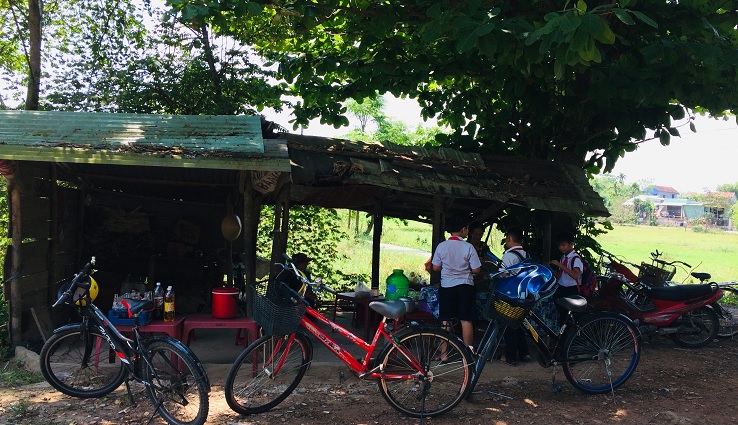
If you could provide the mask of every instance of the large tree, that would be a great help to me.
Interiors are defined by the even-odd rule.
[[[376,91],[417,98],[426,117],[435,117],[457,131],[443,142],[459,149],[496,153],[508,153],[554,159],[611,169],[617,159],[647,137],[658,137],[664,145],[680,131],[674,123],[681,120],[691,127],[693,113],[708,112],[715,116],[734,112],[738,99],[738,42],[736,35],[738,1],[684,0],[649,1],[429,0],[378,1],[366,0],[167,0],[183,22],[210,22],[214,30],[255,46],[260,53],[280,63],[279,76],[292,84],[295,93],[302,98],[295,111],[295,126],[304,125],[314,116],[338,126],[347,124],[343,100],[370,96]]]

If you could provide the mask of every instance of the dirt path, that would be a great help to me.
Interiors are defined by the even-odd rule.
[[[552,369],[543,369],[534,361],[512,367],[496,362],[488,365],[473,401],[463,402],[450,413],[438,418],[424,420],[425,424],[483,424],[487,425],[536,424],[733,424],[738,410],[738,341],[724,340],[698,350],[679,349],[666,339],[645,343],[640,363],[634,377],[613,395],[588,396],[578,392],[566,382],[560,370],[555,375],[563,390],[558,393],[551,391]],[[268,413],[251,417],[240,417],[231,411],[223,399],[222,387],[216,385],[210,395],[209,424],[224,425],[285,424],[413,424],[421,421],[402,416],[389,407],[378,392],[375,384],[350,378],[341,383],[338,376],[343,367],[333,366],[329,371],[310,370],[296,392],[278,407]],[[152,410],[142,392],[137,394],[138,407],[131,408],[123,387],[105,399],[79,400],[64,396],[54,391],[44,382],[13,389],[0,389],[0,424],[139,424],[148,422]],[[156,418],[152,423],[159,424],[164,422]]]

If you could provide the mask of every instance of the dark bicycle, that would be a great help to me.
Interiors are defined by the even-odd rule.
[[[130,340],[121,334],[93,302],[98,292],[97,284],[90,274],[95,261],[94,256],[78,274],[60,289],[54,307],[68,302],[75,304],[83,321],[58,328],[43,346],[40,355],[40,366],[44,377],[51,386],[63,393],[77,398],[97,398],[109,394],[125,382],[130,401],[135,404],[129,381],[135,381],[143,384],[156,413],[173,425],[203,425],[208,416],[210,384],[207,375],[201,363],[188,347],[170,336],[143,338],[139,332],[139,312],[153,310],[155,302],[148,300],[137,300],[124,298],[122,302],[134,319],[133,336]]]
[[[536,304],[553,295],[557,286],[553,272],[544,265],[529,263],[519,263],[495,274],[488,313],[490,320],[483,336],[475,350],[477,355],[471,382],[467,391],[467,397],[471,396],[487,361],[493,359],[500,342],[500,337],[508,326],[522,326],[535,344],[539,351],[538,362],[543,367],[562,366],[565,377],[574,387],[585,393],[596,394],[612,391],[625,383],[634,372],[639,362],[641,335],[631,320],[621,314],[589,311],[585,297],[577,296],[559,298],[555,302],[568,311],[565,322],[556,333],[531,311]],[[548,336],[550,343],[546,343],[532,322]],[[555,389],[561,389],[554,381]]]

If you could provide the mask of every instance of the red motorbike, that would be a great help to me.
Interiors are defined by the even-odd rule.
[[[651,287],[637,280],[633,282],[614,270],[623,270],[620,263],[611,259],[609,268],[610,272],[601,278],[600,286],[595,295],[588,300],[588,304],[598,310],[613,311],[622,313],[638,324],[643,335],[656,334],[669,336],[678,346],[690,348],[702,347],[710,343],[718,335],[719,321],[717,314],[710,306],[723,296],[723,291],[715,284],[697,284]]]

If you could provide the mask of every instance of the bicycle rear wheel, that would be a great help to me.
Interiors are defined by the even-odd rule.
[[[169,423],[175,425],[203,425],[207,418],[209,407],[208,387],[204,373],[197,361],[174,343],[165,339],[158,339],[147,343],[145,348],[152,366],[146,368],[146,380],[152,384],[147,386],[148,395],[160,415]]]
[[[725,303],[725,301],[735,302],[738,298],[738,290],[732,287],[722,288],[725,294],[720,303],[715,303],[711,305],[718,315],[719,321],[719,328],[717,336],[720,338],[734,338],[738,337],[738,308],[736,305]]]
[[[312,359],[312,346],[308,337],[303,332],[297,332],[284,336],[275,336],[267,335],[260,338],[253,343],[242,352],[232,365],[226,378],[225,389],[225,395],[228,405],[236,412],[243,415],[262,413],[271,409],[280,403],[292,393],[304,375]]]
[[[115,352],[101,332],[95,328],[86,330],[79,326],[75,326],[62,329],[53,334],[45,343],[40,353],[40,366],[43,376],[50,385],[64,394],[80,398],[95,398],[105,396],[117,388],[124,381],[126,374],[126,369]]]
[[[590,394],[597,394],[609,392],[624,384],[634,372],[640,359],[640,334],[629,319],[617,316],[601,315],[596,315],[585,319],[579,323],[578,327],[570,327],[564,345],[564,356],[563,371],[568,381],[576,388],[583,392]]]
[[[444,413],[455,407],[464,397],[471,378],[472,368],[472,360],[468,350],[460,339],[442,330],[412,330],[395,337],[400,348],[394,345],[388,345],[378,357],[378,363],[384,376],[378,383],[379,389],[386,401],[394,408],[400,412],[411,417],[433,417]],[[411,379],[392,377],[392,375],[408,375]]]

